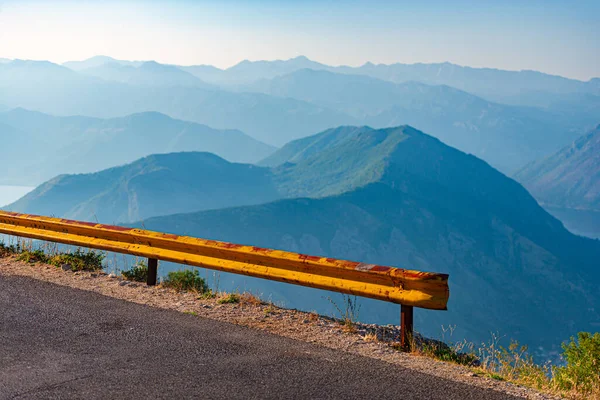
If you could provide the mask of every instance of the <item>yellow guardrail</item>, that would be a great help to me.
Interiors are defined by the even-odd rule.
[[[301,254],[283,251],[175,235],[138,229],[98,224],[62,219],[0,211],[0,233],[144,257],[149,258],[149,284],[156,284],[157,260],[161,260],[316,288],[396,303],[402,305],[402,325],[412,334],[412,307],[440,310],[446,310],[449,295],[448,274],[424,272]]]

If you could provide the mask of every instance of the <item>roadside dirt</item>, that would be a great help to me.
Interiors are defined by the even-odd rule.
[[[228,322],[327,347],[384,361],[431,375],[498,391],[528,399],[553,399],[554,397],[530,389],[476,374],[467,367],[435,360],[431,358],[400,352],[392,347],[393,340],[398,331],[398,327],[367,325],[357,325],[351,329],[330,318],[311,313],[281,308],[261,302],[251,295],[240,295],[240,302],[231,304],[219,304],[219,298],[203,299],[195,293],[186,292],[180,293],[160,286],[149,287],[144,284],[126,281],[119,277],[103,273],[71,272],[50,265],[24,263],[13,257],[0,258],[0,280],[3,275],[14,276],[25,276],[61,285],[88,291],[148,306],[174,310],[216,320]]]

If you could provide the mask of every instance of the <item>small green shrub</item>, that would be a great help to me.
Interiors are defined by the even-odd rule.
[[[8,245],[2,242],[0,242],[0,257],[5,257],[9,255],[21,253],[21,249],[20,245]]]
[[[209,289],[203,293],[199,293],[201,294],[196,298],[199,300],[206,300],[215,298],[216,296],[215,292]]]
[[[231,293],[221,298],[216,301],[220,304],[233,304],[238,303],[240,302],[240,298],[239,294]]]
[[[421,340],[420,343],[413,343],[412,347],[417,349],[416,352],[444,361],[451,362],[462,365],[472,366],[477,364],[478,360],[477,356],[471,352],[466,352],[462,351],[462,343],[459,345],[450,346],[443,342],[431,340]]]
[[[356,323],[358,322],[360,309],[361,307],[356,296],[352,296],[343,294],[342,297],[343,304],[344,305],[340,306],[334,301],[329,297],[327,298],[339,314],[340,318],[337,320],[343,325],[345,330],[353,334],[356,330]]]
[[[550,370],[549,365],[540,365],[535,362],[533,358],[528,352],[527,346],[521,345],[515,341],[511,341],[510,345],[506,347],[499,345],[499,336],[493,335],[491,341],[487,344],[483,344],[478,350],[479,359],[481,363],[480,367],[484,371],[492,375],[496,374],[505,380],[515,382],[539,389],[548,388]]]
[[[586,332],[579,332],[577,339],[571,337],[570,342],[563,343],[563,356],[567,363],[566,366],[553,368],[555,384],[561,389],[565,390],[588,394],[593,392],[600,393],[600,333],[593,334]]]
[[[501,376],[495,373],[491,373],[490,372],[489,377],[495,380],[502,381],[504,381],[504,378]]]
[[[46,263],[49,261],[49,257],[41,250],[28,250],[21,252],[17,259],[28,263],[34,263],[38,262],[42,263]]]
[[[209,289],[204,279],[199,276],[199,270],[190,271],[192,270],[183,270],[181,271],[169,272],[167,278],[163,283],[164,286],[172,288],[178,291],[195,291],[199,293],[205,293],[209,291]]]
[[[121,273],[126,280],[140,282],[146,282],[148,275],[148,265],[144,262],[139,262],[129,270],[123,271]]]
[[[86,252],[78,248],[74,253],[63,253],[57,254],[51,257],[47,257],[45,262],[54,266],[61,267],[64,265],[68,265],[72,271],[96,271],[102,269],[102,263],[105,257],[105,256],[102,252],[88,251]]]

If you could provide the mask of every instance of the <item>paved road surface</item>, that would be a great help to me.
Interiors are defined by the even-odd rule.
[[[155,309],[95,294],[22,277],[8,277],[0,274],[0,399],[45,399],[52,398],[111,399],[196,398],[217,399],[288,398],[311,399],[329,398],[352,399],[400,398],[405,399],[502,399],[511,397],[494,392],[440,379],[385,363],[233,325],[166,310]]]

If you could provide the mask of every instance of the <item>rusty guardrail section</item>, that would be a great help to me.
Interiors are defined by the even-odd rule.
[[[149,259],[148,285],[156,284],[157,260],[161,260],[316,288],[401,304],[402,343],[407,346],[413,323],[413,307],[446,311],[449,295],[448,274],[422,272],[295,253],[143,230],[39,216],[0,211],[0,233],[5,234],[145,257]]]

